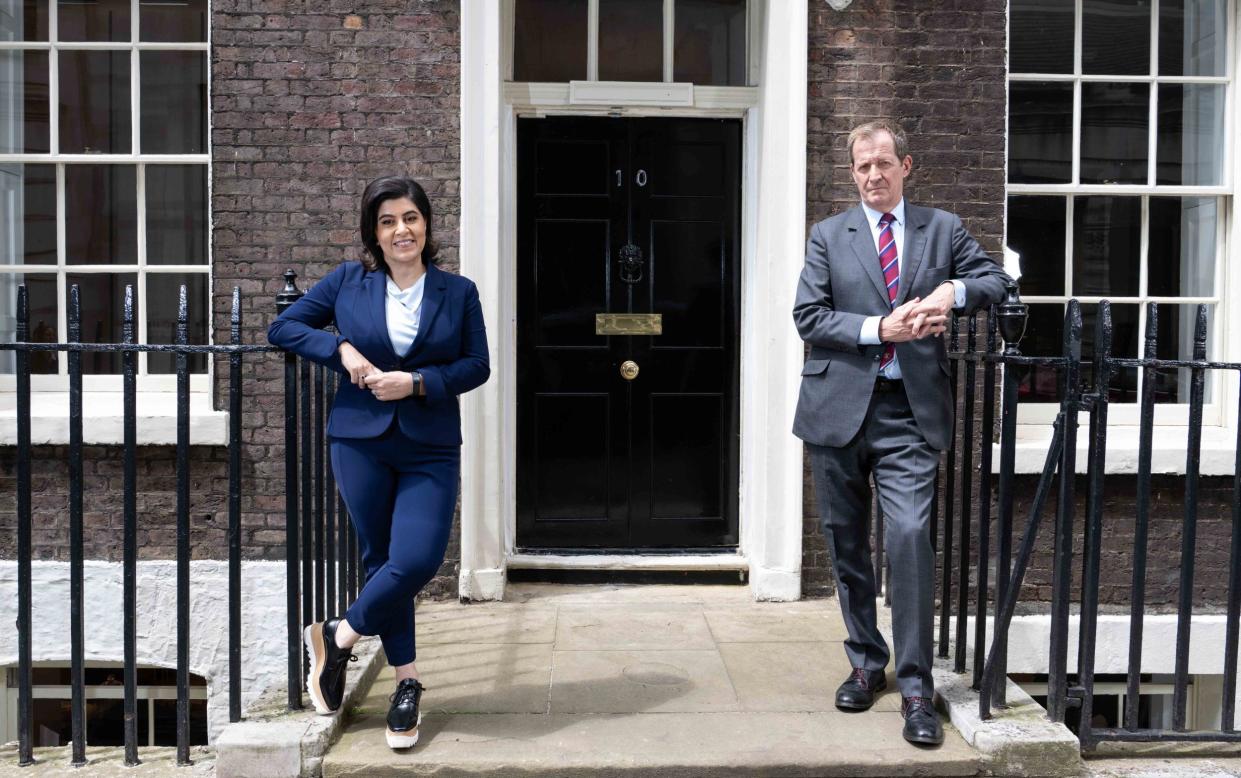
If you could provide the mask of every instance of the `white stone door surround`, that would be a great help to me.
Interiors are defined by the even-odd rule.
[[[743,173],[740,496],[740,553],[745,561],[756,600],[791,600],[800,598],[802,539],[802,444],[790,432],[804,348],[790,319],[794,292],[804,253],[806,180],[807,0],[781,0],[761,4],[759,102],[746,112]],[[460,271],[477,283],[488,331],[493,376],[487,384],[463,397],[463,423],[460,597],[479,600],[502,599],[515,537],[516,363],[515,216],[515,113],[504,97],[505,7],[501,0],[471,0],[461,3],[461,171]]]

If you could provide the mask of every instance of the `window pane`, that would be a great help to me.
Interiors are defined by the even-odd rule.
[[[1161,304],[1158,309],[1156,358],[1189,360],[1193,358],[1198,304],[1177,305]],[[1155,402],[1160,403],[1189,403],[1192,375],[1189,369],[1181,368],[1173,370],[1161,370],[1156,373],[1155,388]],[[1208,305],[1208,323],[1207,358],[1212,358],[1211,331],[1210,327],[1215,307]],[[1203,401],[1211,402],[1211,380],[1208,372]]]
[[[137,264],[137,248],[136,167],[128,165],[65,165],[65,182],[66,264]]]
[[[1021,354],[1029,356],[1058,356],[1063,352],[1062,336],[1065,305],[1057,304],[1029,304],[1026,331],[1020,343]],[[1011,366],[1004,369],[1014,369],[1018,382],[1018,397],[1020,402],[1059,402],[1059,373],[1051,366]]]
[[[1022,295],[1065,295],[1065,264],[1066,197],[1039,197],[1013,196],[1008,199],[1008,247],[1019,253],[1021,273],[1020,287]]]
[[[0,153],[49,153],[49,108],[48,53],[44,51],[15,51],[0,51]]]
[[[154,746],[173,746],[177,745],[176,732],[176,700],[155,700],[153,704],[154,712]],[[207,700],[189,700],[189,716],[190,724],[189,739],[191,745],[207,745]]]
[[[1221,85],[1165,84],[1159,86],[1158,99],[1157,156],[1156,179],[1158,184],[1187,185],[1216,185],[1223,181],[1225,87]]]
[[[746,0],[677,0],[675,6],[674,81],[716,85],[746,85]]]
[[[1150,0],[1083,0],[1082,66],[1085,74],[1133,75],[1150,73],[1150,49],[1151,29]]]
[[[27,342],[58,342],[56,277],[52,274],[18,274],[2,273],[0,277],[0,341],[13,343],[16,339],[17,293],[19,284],[26,284],[29,316]],[[54,352],[30,352],[29,363],[33,374],[56,374],[58,367],[58,354]],[[11,374],[16,372],[15,352],[0,352],[0,373]]]
[[[1012,82],[1010,86],[1009,157],[1008,181],[1012,183],[1068,183],[1071,179],[1073,84]]]
[[[1071,73],[1073,69],[1074,17],[1074,0],[1013,0],[1010,4],[1010,71],[1016,73]]]
[[[663,33],[663,0],[599,0],[599,80],[634,81],[662,81]]]
[[[124,294],[126,285],[132,285],[134,290],[134,309],[135,323],[142,316],[135,274],[91,273],[71,273],[66,276],[66,294],[65,305],[68,312],[69,290],[73,284],[79,285],[81,312],[81,341],[88,343],[120,343],[123,337]],[[120,374],[122,365],[121,354],[117,352],[85,352],[82,356],[83,374]]]
[[[166,0],[142,0],[140,4],[140,40],[145,41],[170,42],[205,42],[207,38],[207,0],[179,0],[175,2],[166,2]]]
[[[1076,296],[1137,296],[1139,289],[1140,240],[1141,209],[1139,197],[1088,196],[1075,198],[1074,207],[1073,262],[1073,286],[1069,293]]]
[[[207,278],[205,274],[184,275],[180,274],[149,273],[147,277],[147,297],[148,303],[147,342],[154,344],[171,344],[176,342],[176,329],[179,301],[179,288],[183,283],[187,288],[188,341],[192,344],[207,344],[207,315],[208,311]],[[175,373],[175,354],[155,352],[148,355],[148,372],[154,374]],[[187,360],[190,371],[196,373],[206,373],[206,354],[191,354]]]
[[[48,41],[48,4],[46,0],[0,0],[0,41]]]
[[[1159,0],[1159,71],[1160,75],[1221,76],[1226,74],[1225,56],[1227,44],[1227,16],[1225,0]]]
[[[59,139],[61,153],[129,153],[131,149],[130,90],[130,52],[62,50],[59,54],[59,102],[60,118]]]
[[[1082,97],[1080,178],[1082,184],[1145,184],[1147,180],[1149,85],[1134,83],[1082,83]]]
[[[28,264],[56,264],[55,170],[53,165],[34,165],[9,164],[0,166],[0,265]]]
[[[206,153],[206,111],[207,99],[206,54],[202,52],[141,52],[141,152],[150,154],[169,153]]]
[[[130,0],[58,0],[58,40],[63,41],[130,41]]]
[[[199,165],[149,165],[145,168],[146,178],[146,224],[147,246],[146,260],[148,265],[185,264],[205,264],[207,253],[207,194],[206,167]]]
[[[1139,323],[1140,306],[1133,304],[1112,304],[1112,355],[1120,357],[1135,357],[1139,355],[1140,340]],[[1095,351],[1098,304],[1082,304],[1081,308],[1083,322],[1082,345],[1082,380],[1087,387],[1093,384],[1093,360]],[[1138,370],[1134,367],[1113,367],[1109,383],[1109,401],[1133,403],[1138,402]]]
[[[1215,198],[1151,197],[1149,204],[1148,293],[1152,296],[1179,296],[1208,297],[1213,295],[1216,257],[1216,242],[1219,201]]]
[[[514,80],[520,82],[563,82],[587,79],[587,0],[517,0],[515,12],[514,65]]]

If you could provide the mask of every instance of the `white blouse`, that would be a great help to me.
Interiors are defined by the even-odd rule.
[[[424,273],[415,283],[405,290],[401,290],[389,276],[386,282],[386,320],[389,336],[393,347],[398,356],[403,357],[407,354],[415,339],[419,328],[420,311],[423,299],[426,274]]]

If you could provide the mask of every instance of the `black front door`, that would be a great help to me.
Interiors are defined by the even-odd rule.
[[[740,122],[732,120],[556,117],[518,120],[517,543],[522,548],[706,548],[737,545]],[[625,333],[655,323],[648,314],[659,314],[660,334],[598,334],[619,326]],[[600,321],[597,314],[641,314],[622,321]]]

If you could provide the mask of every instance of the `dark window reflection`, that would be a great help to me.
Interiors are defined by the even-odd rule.
[[[59,57],[60,152],[65,153],[129,153],[131,149],[130,88],[130,52],[60,50]]]
[[[1208,297],[1213,294],[1216,257],[1216,241],[1219,204],[1216,198],[1151,197],[1149,201],[1149,232],[1147,293],[1152,296],[1177,296]]]
[[[599,80],[632,81],[661,81],[663,56],[663,0],[599,0]]]
[[[108,273],[69,273],[66,278],[66,310],[71,312],[69,305],[71,285],[77,284],[80,292],[81,316],[81,342],[92,343],[117,343],[123,341],[124,301],[126,284],[133,286],[135,323],[141,316],[136,275],[131,273],[120,274]],[[122,362],[120,353],[96,352],[83,352],[82,357],[83,374],[120,374]]]
[[[177,745],[176,734],[176,700],[155,700],[153,704],[154,710],[154,746],[173,746]],[[206,714],[207,700],[189,700],[189,709],[190,728],[189,737],[190,745],[207,745],[207,718]]]
[[[204,52],[162,51],[140,53],[141,101],[141,151],[148,154],[203,153],[207,152],[205,115],[207,102],[206,56]]]
[[[518,82],[563,82],[587,79],[587,0],[517,0],[515,12],[514,65],[514,80]]]
[[[1077,296],[1137,296],[1139,288],[1141,204],[1139,197],[1086,196],[1075,198],[1074,207],[1073,262],[1073,284],[1070,294]]]
[[[146,342],[153,344],[175,344],[181,284],[186,286],[187,304],[188,343],[193,344],[206,344],[208,313],[207,278],[205,274],[175,274],[149,273],[146,278],[148,309]],[[175,354],[153,352],[148,355],[148,373],[155,374],[175,373]],[[189,371],[197,373],[206,373],[206,354],[190,354],[187,360]]]
[[[0,279],[0,322],[12,324],[12,330],[0,331],[0,337],[7,341],[16,341],[16,326],[18,286],[24,284],[27,290],[28,318],[27,342],[58,343],[57,292],[57,282],[54,274],[1,274]],[[29,352],[29,363],[33,374],[56,374],[58,367],[58,356],[56,352]],[[15,351],[0,352],[0,373],[11,374],[16,372]]]
[[[1199,306],[1191,304],[1183,305],[1160,304],[1157,308],[1157,335],[1156,357],[1162,359],[1172,359],[1189,360],[1194,358],[1194,344]],[[1192,374],[1189,369],[1181,368],[1172,370],[1161,370],[1156,373],[1155,386],[1155,402],[1160,403],[1190,403]],[[1210,325],[1214,307],[1207,305],[1207,358],[1211,359]],[[1209,373],[1204,388],[1204,401],[1209,402],[1211,398]]]
[[[1065,294],[1065,254],[1066,198],[1054,196],[1011,196],[1008,201],[1008,246],[1020,254],[1020,288],[1023,295],[1048,295],[1061,296]]]
[[[130,15],[131,5],[130,0],[58,0],[58,39],[62,41],[129,41],[131,29]]]
[[[30,41],[48,41],[48,0],[24,0],[19,4],[13,0],[8,0],[0,9],[0,42]]]
[[[13,256],[0,256],[2,264],[57,264],[56,231],[56,187],[54,166],[37,164],[0,165],[0,188],[20,193],[21,213],[0,213],[0,234],[8,233],[11,228],[18,239],[13,243],[17,250]],[[9,222],[14,216],[21,219],[20,225]],[[5,249],[11,244],[4,242]]]
[[[1133,304],[1111,304],[1112,332],[1112,356],[1134,358],[1139,355],[1140,332],[1139,327],[1140,306]],[[1096,351],[1099,304],[1081,304],[1083,325],[1082,336],[1082,375],[1083,385],[1088,388],[1094,385],[1094,368],[1093,361]],[[1108,397],[1111,402],[1137,402],[1138,370],[1133,367],[1114,367],[1110,375]]]
[[[746,0],[677,0],[675,7],[674,68],[674,81],[713,85],[746,85]]]
[[[1228,23],[1225,0],[1159,0],[1159,46],[1158,63],[1160,75],[1184,76],[1222,76],[1226,74],[1225,54],[1227,50]]]
[[[1085,74],[1131,75],[1148,74],[1150,70],[1151,0],[1083,0],[1082,67]]]
[[[1009,158],[1008,180],[1012,183],[1068,183],[1071,179],[1073,85],[1068,83],[1032,82],[1011,82],[1010,87]]]
[[[156,42],[205,42],[207,38],[207,0],[179,0],[175,2],[167,2],[163,0],[142,0],[139,8],[140,40]]]
[[[1149,95],[1149,85],[1134,83],[1082,83],[1082,97],[1080,181],[1085,184],[1146,184],[1147,178]]]
[[[207,168],[200,165],[149,165],[145,168],[146,182],[146,205],[147,265],[184,264],[205,264],[207,253]]]
[[[1161,84],[1158,93],[1158,119],[1156,183],[1176,185],[1218,185],[1222,180],[1224,145],[1224,120],[1225,88],[1221,85]]]
[[[1021,353],[1028,356],[1059,356],[1063,351],[1062,335],[1065,306],[1059,303],[1051,304],[1030,304],[1025,334],[1020,344]],[[1044,366],[1011,366],[1018,378],[1018,397],[1020,402],[1058,402],[1060,398],[1059,375],[1055,368]]]
[[[136,166],[126,165],[65,165],[66,188],[65,201],[66,263],[71,264],[137,264]]]
[[[1074,0],[1012,0],[1009,7],[1010,19],[1010,73],[1071,73],[1073,69],[1074,21]]]
[[[48,52],[31,50],[21,51],[0,51],[0,153],[46,153],[50,151],[49,138],[50,107],[49,96]]]

